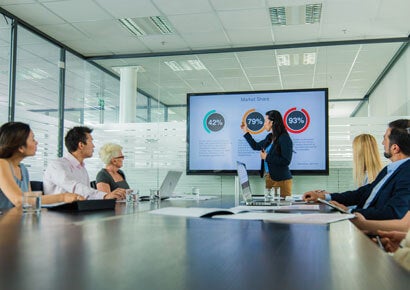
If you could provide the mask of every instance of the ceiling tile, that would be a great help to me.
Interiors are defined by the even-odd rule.
[[[251,9],[249,10],[222,11],[221,10],[218,14],[225,29],[229,30],[242,29],[255,29],[266,28],[271,26],[267,9]]]
[[[222,1],[218,0],[210,0],[211,3],[215,10],[234,10],[245,9],[260,8],[264,8],[265,6],[265,0],[226,0]]]
[[[94,0],[98,4],[116,18],[131,18],[142,17],[157,16],[161,15],[158,9],[154,6],[150,0],[139,0],[135,1],[125,0]]]
[[[221,26],[220,22],[217,16],[213,13],[203,13],[201,14],[185,15],[181,15],[169,16],[168,19],[176,30],[180,33],[191,33],[206,32],[221,31],[223,30]]]
[[[238,46],[247,46],[254,45],[252,46],[265,45],[273,45],[274,41],[270,28],[263,28],[259,29],[252,29],[230,30],[226,30],[227,34],[233,45]]]
[[[48,9],[68,22],[96,21],[101,20],[112,19],[112,17],[104,10],[92,1],[88,0],[71,0],[67,1],[51,2],[44,3],[44,6],[48,8]]]
[[[55,39],[57,39],[61,42],[70,40],[81,39],[85,38],[87,36],[70,24],[57,24],[53,25],[44,25],[36,26],[39,30]]]
[[[61,24],[65,21],[59,17],[51,12],[43,6],[39,4],[26,4],[24,5],[15,5],[5,6],[6,10],[13,14],[18,16],[21,19],[33,25],[56,24]]]
[[[165,14],[175,15],[178,14],[189,14],[202,13],[212,11],[212,7],[210,5],[208,1],[198,0],[180,0],[176,1],[162,0],[152,0],[153,3]]]

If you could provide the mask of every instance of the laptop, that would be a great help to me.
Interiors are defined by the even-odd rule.
[[[160,193],[160,199],[162,200],[167,199],[172,196],[178,182],[182,174],[182,171],[168,171],[168,172],[162,183],[159,191]],[[141,195],[140,200],[144,201],[145,200],[149,200],[149,196],[142,196]]]
[[[253,198],[246,166],[244,163],[237,161],[237,172],[241,186],[242,192],[242,196],[246,205],[253,206],[270,206],[277,205],[277,203],[275,202],[268,202],[264,201],[256,200]]]

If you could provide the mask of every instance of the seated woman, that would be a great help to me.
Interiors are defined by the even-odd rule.
[[[353,170],[354,180],[357,186],[362,186],[373,182],[383,167],[378,149],[377,142],[373,135],[367,134],[360,134],[354,138],[352,146],[353,152]]]
[[[25,157],[34,156],[36,152],[38,142],[34,139],[34,135],[28,124],[17,122],[9,122],[4,124],[0,128],[0,208],[11,208],[15,206],[21,206],[23,192],[31,191],[28,172],[25,166],[21,162]],[[43,203],[71,202],[77,200],[84,200],[82,196],[72,193],[61,193],[61,194],[41,196]]]
[[[96,177],[97,189],[109,193],[114,192],[125,193],[125,189],[129,189],[129,186],[126,180],[124,173],[120,169],[123,165],[124,157],[122,153],[122,148],[120,145],[112,143],[107,143],[102,146],[99,152],[100,158],[103,162],[105,164],[105,168],[101,169],[98,173]]]

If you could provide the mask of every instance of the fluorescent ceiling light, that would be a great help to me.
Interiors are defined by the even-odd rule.
[[[285,7],[281,6],[283,7],[271,7],[269,8],[269,12],[271,20],[272,25],[286,25],[286,14]]]
[[[320,21],[322,5],[321,3],[319,4],[310,4],[306,5],[305,16],[305,23],[308,24],[319,23]]]
[[[306,65],[311,65],[316,63],[316,53],[314,52],[310,53],[303,53],[303,64]]]
[[[171,26],[166,18],[162,16],[152,16],[148,17],[130,18],[126,18],[118,19],[122,26],[123,26],[133,34],[137,36],[169,34],[173,34],[174,32]]]
[[[152,22],[162,34],[170,34],[174,33],[174,32],[171,27],[166,18],[162,16],[152,16],[148,18],[152,21]]]
[[[123,19],[119,19],[119,21],[123,27],[125,27],[128,31],[137,36],[142,36],[146,35],[146,32],[139,26],[135,23],[133,19],[129,18],[121,18]]]
[[[277,55],[276,57],[277,65],[280,66],[290,66],[290,55],[288,54],[284,54],[280,55]]]
[[[206,68],[203,63],[199,60],[188,60],[187,62],[196,70],[205,70]]]
[[[175,61],[166,61],[164,62],[171,70],[176,71],[183,71],[183,68]]]
[[[270,7],[269,10],[272,26],[297,25],[319,23],[320,21],[322,5],[321,3],[317,4],[310,4],[306,5],[290,6]]]
[[[300,62],[302,54],[294,53],[296,54],[285,54],[277,55],[276,57],[277,65],[280,66],[289,66],[293,65],[295,66],[300,64]],[[315,52],[311,52],[309,53],[303,53],[303,65],[312,65],[316,63],[316,54]]]
[[[166,61],[164,62],[171,70],[176,71],[182,71],[201,70],[205,70],[206,68],[200,60],[187,60],[185,61],[179,61],[181,62],[173,61]]]

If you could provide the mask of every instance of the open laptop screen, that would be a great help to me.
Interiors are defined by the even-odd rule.
[[[241,186],[242,192],[243,197],[246,203],[247,202],[252,201],[252,194],[250,186],[249,179],[247,171],[246,166],[244,163],[237,161],[237,172]]]
[[[160,188],[161,199],[167,198],[173,195],[174,190],[183,172],[179,171],[168,171],[168,172],[165,178],[162,183],[161,187]]]

